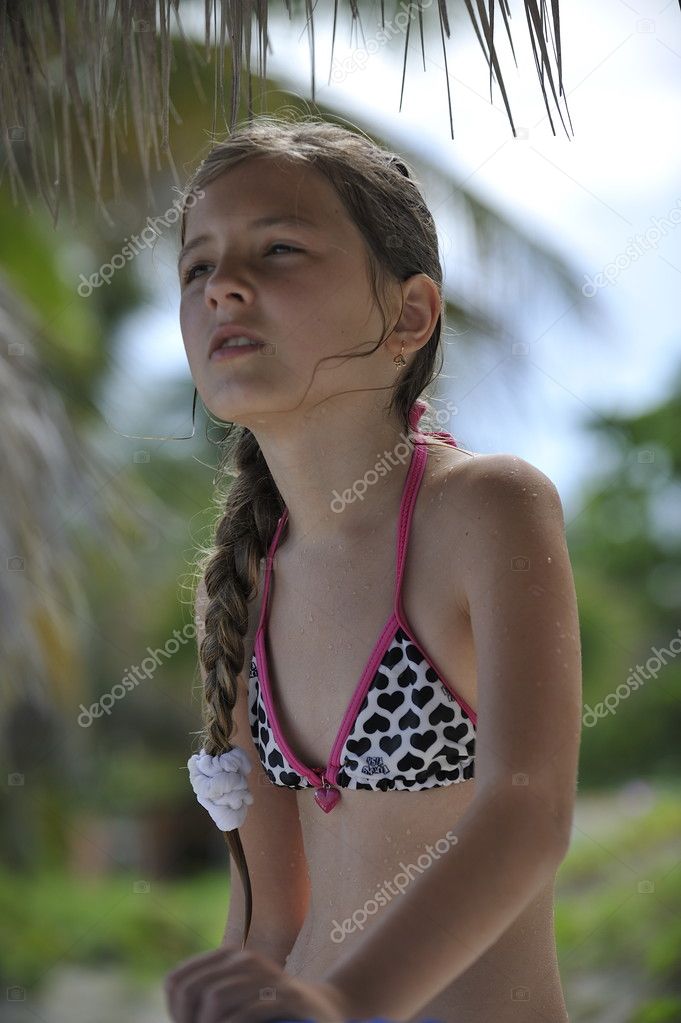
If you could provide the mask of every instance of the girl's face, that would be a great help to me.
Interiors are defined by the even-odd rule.
[[[361,358],[332,358],[315,367],[322,357],[371,350],[382,336],[383,320],[371,292],[365,242],[330,183],[313,168],[254,157],[231,168],[206,186],[186,215],[185,245],[179,263],[181,296],[180,323],[192,377],[205,406],[216,418],[245,425],[265,421],[266,414],[307,409],[333,393],[385,386],[382,397],[387,398],[394,379],[393,351],[382,345],[372,355]],[[268,342],[267,347],[221,359],[209,359],[211,336],[217,327],[232,323]],[[261,217],[301,217],[310,223],[278,223],[265,226],[251,223]],[[395,282],[394,301],[391,327],[400,309],[399,283]]]

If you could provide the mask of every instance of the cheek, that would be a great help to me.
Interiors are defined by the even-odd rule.
[[[201,344],[201,337],[199,331],[199,319],[195,305],[191,300],[182,299],[180,303],[179,318],[180,328],[187,357],[191,358],[192,354],[196,353]]]

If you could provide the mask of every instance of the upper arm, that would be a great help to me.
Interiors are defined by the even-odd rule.
[[[255,598],[249,609],[249,625],[245,640],[244,667],[238,677],[238,697],[233,713],[233,731],[229,742],[244,749],[252,766],[248,782],[253,799],[239,832],[251,880],[252,898],[252,917],[248,942],[288,952],[295,941],[307,912],[309,896],[309,880],[295,790],[274,786],[265,773],[252,737],[248,715],[248,674],[260,601]],[[239,872],[231,859],[231,892],[225,939],[241,943],[245,918],[245,902]],[[203,577],[197,589],[196,602],[197,641],[199,646],[205,634],[204,622],[207,596]],[[199,667],[205,684],[203,667]]]
[[[470,540],[462,566],[475,648],[478,686],[478,724],[476,740],[476,782],[484,789],[518,797],[519,804],[548,824],[547,833],[566,848],[569,841],[576,787],[581,726],[581,658],[577,602],[565,534],[563,510],[556,487],[544,473],[522,459],[504,454],[483,456],[469,476],[465,508]]]

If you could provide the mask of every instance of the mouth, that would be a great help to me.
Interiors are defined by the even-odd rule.
[[[225,323],[217,327],[210,339],[208,355],[209,360],[219,351],[238,349],[250,350],[254,348],[260,349],[266,347],[267,341],[251,333],[248,327],[238,324],[229,324]]]
[[[245,338],[242,339],[236,338],[227,339],[212,351],[208,360],[217,361],[236,356],[240,354],[252,353],[264,350],[267,346],[264,343]]]

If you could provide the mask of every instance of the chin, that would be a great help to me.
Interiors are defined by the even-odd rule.
[[[226,400],[226,395],[222,395],[214,395],[211,400],[202,399],[205,406],[211,416],[228,424],[234,424],[238,426],[244,426],[250,429],[254,425],[266,422],[265,411],[253,414],[253,400],[245,397],[240,400]]]

